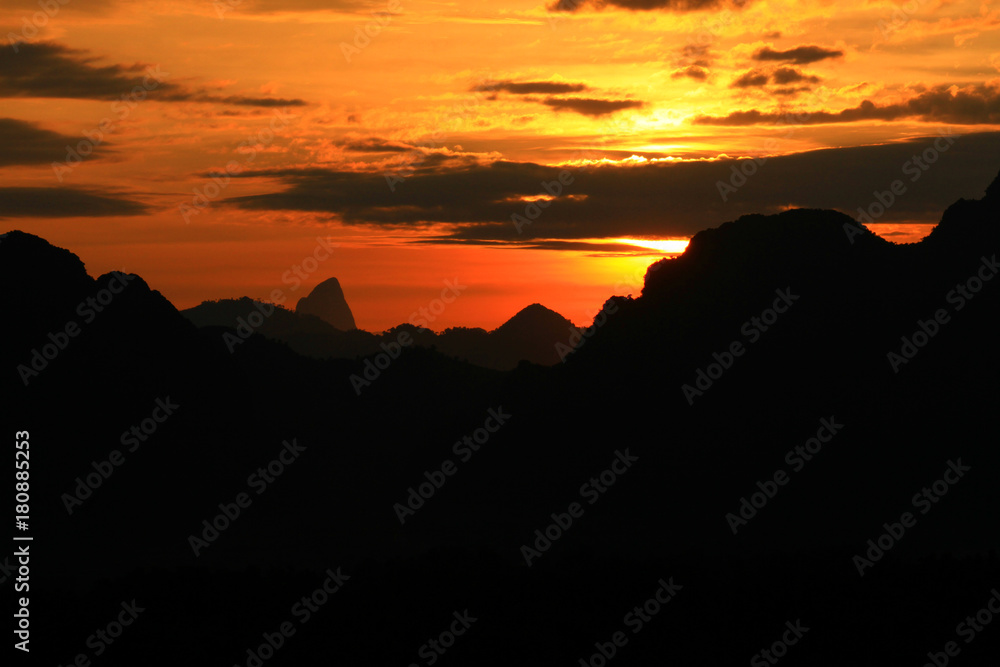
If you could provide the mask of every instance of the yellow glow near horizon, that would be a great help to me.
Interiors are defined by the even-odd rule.
[[[668,254],[679,254],[684,252],[689,242],[689,239],[647,239],[617,238],[610,241],[656,250]]]

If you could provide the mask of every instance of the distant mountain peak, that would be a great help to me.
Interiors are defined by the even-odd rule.
[[[521,310],[494,331],[498,333],[509,334],[533,333],[539,331],[556,329],[562,332],[567,327],[573,325],[570,321],[560,314],[538,303],[534,303]]]
[[[356,329],[355,321],[341,286],[337,278],[331,277],[317,285],[307,296],[300,299],[295,307],[296,313],[314,315],[327,322],[339,330],[346,331]]]

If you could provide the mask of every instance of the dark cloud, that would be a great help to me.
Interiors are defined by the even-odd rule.
[[[643,106],[643,102],[635,100],[612,100],[581,98],[546,98],[543,103],[556,110],[567,110],[590,116],[601,116],[610,114],[624,109],[639,108]]]
[[[690,58],[707,58],[710,54],[710,46],[706,44],[686,44],[681,50],[683,57]]]
[[[272,107],[304,106],[307,104],[304,100],[298,99],[274,98],[266,98],[243,96],[216,96],[191,92],[186,96],[175,97],[169,101],[215,102],[225,104],[271,108]]]
[[[794,83],[806,82],[811,83],[817,83],[821,80],[815,76],[805,74],[800,71],[790,67],[781,67],[772,73],[772,79],[776,84],[783,85]]]
[[[791,67],[782,67],[770,73],[757,70],[751,70],[745,73],[731,83],[731,87],[741,88],[762,87],[771,82],[780,85],[803,82],[816,83],[820,81],[818,77],[807,75]],[[798,91],[799,89],[786,88],[771,92],[778,94],[787,94],[793,90]]]
[[[769,75],[755,70],[752,70],[745,73],[731,83],[731,87],[741,88],[754,87],[761,87],[766,85],[769,80]]]
[[[205,102],[246,106],[269,107],[301,106],[306,104],[303,100],[267,98],[244,96],[220,96],[201,89],[192,89],[172,83],[168,80],[170,75],[159,66],[153,67],[141,64],[100,66],[95,64],[98,59],[81,50],[50,42],[36,43],[19,43],[17,51],[11,48],[0,49],[0,97],[15,98],[63,98],[101,100],[121,100],[134,95],[136,99],[153,99],[172,102]]]
[[[110,193],[103,193],[81,189],[48,187],[0,187],[0,217],[31,217],[46,218],[132,216],[145,214],[148,210],[147,206],[139,202]]]
[[[395,152],[408,152],[416,149],[414,146],[400,142],[389,141],[375,137],[350,140],[340,144],[345,150],[356,152],[376,153]]]
[[[513,81],[503,81],[494,83],[482,84],[473,88],[474,91],[502,91],[518,95],[537,94],[557,94],[579,92],[589,89],[587,85],[580,83],[575,83],[540,81],[517,82]]]
[[[928,122],[940,122],[956,124],[1000,124],[1000,89],[983,84],[961,90],[953,95],[950,90],[950,86],[942,85],[919,94],[903,103],[878,106],[867,100],[856,107],[835,112],[821,111],[803,112],[791,115],[777,112],[737,111],[722,117],[701,116],[694,120],[695,124],[726,126],[791,124],[807,125],[875,120],[889,121],[907,118],[916,118]]]
[[[675,70],[671,74],[672,78],[686,77],[701,81],[707,80],[709,73],[708,69],[714,60],[714,56],[709,45],[699,44],[688,44],[680,49],[680,55],[674,61]]]
[[[788,87],[771,89],[769,92],[775,95],[784,96],[790,96],[811,90],[808,86],[801,86],[799,87]]]
[[[549,11],[560,12],[572,12],[576,11],[586,4],[594,4],[600,7],[611,6],[634,11],[642,11],[663,10],[679,12],[701,11],[719,8],[725,6],[741,7],[747,5],[750,0],[598,0],[558,0],[548,7]]]
[[[959,136],[929,169],[920,173],[918,184],[912,182],[913,158],[934,145],[935,137],[882,145],[820,150],[769,158],[761,163],[733,160],[646,163],[630,166],[564,167],[502,161],[422,171],[389,184],[386,173],[336,171],[316,168],[245,172],[238,178],[259,178],[262,184],[283,183],[282,191],[227,199],[227,204],[250,210],[294,210],[331,214],[347,224],[392,228],[428,228],[439,223],[450,225],[449,240],[524,242],[647,235],[670,237],[685,236],[749,213],[773,213],[791,207],[838,209],[851,214],[877,200],[874,193],[889,190],[894,180],[902,180],[905,190],[879,222],[936,222],[945,208],[960,197],[980,197],[1000,167],[1000,132]],[[519,234],[511,218],[515,214],[534,218]],[[723,199],[718,183],[740,184]],[[522,199],[547,193],[556,198],[531,203]],[[733,176],[740,168],[751,176]],[[563,171],[565,185],[556,186]]]
[[[674,71],[671,75],[672,78],[686,77],[702,81],[706,80],[708,76],[708,72],[704,67],[694,65]]]
[[[8,118],[0,118],[0,145],[3,149],[0,153],[0,166],[48,164],[66,159],[67,147],[76,145],[82,137],[74,137],[43,129],[32,123]],[[107,144],[96,147],[89,157],[95,157],[104,150]]]
[[[826,49],[821,46],[801,46],[783,51],[777,51],[768,47],[762,48],[753,55],[754,59],[760,61],[785,61],[797,64],[807,64],[830,58],[835,58],[843,56],[845,52],[838,50]]]
[[[323,11],[341,12],[370,10],[370,5],[362,0],[189,0],[192,5],[198,5],[212,10],[212,18],[226,18],[240,14],[267,14],[280,12]],[[59,12],[105,16],[112,13],[118,8],[139,5],[135,0],[86,0],[82,2],[66,0],[59,0]],[[5,8],[9,4],[12,11],[29,16],[40,8],[38,0],[4,0]],[[387,3],[381,2],[382,7]]]
[[[617,256],[624,254],[661,257],[664,253],[660,251],[642,248],[634,245],[623,243],[580,241],[548,240],[519,242],[484,239],[464,239],[448,237],[422,237],[408,242],[417,245],[469,245],[503,247],[509,247],[513,245],[523,249],[557,250],[566,251],[587,251],[595,253],[612,253]]]

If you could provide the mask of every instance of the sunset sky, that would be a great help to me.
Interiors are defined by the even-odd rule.
[[[376,332],[404,321],[455,279],[468,287],[433,326],[497,326],[529,303],[539,302],[584,325],[608,295],[640,292],[644,268],[698,231],[753,212],[772,213],[792,207],[834,208],[854,215],[900,178],[906,189],[870,227],[894,242],[919,240],[958,197],[979,198],[1000,168],[1000,4],[968,1],[840,1],[585,0],[486,2],[307,0],[4,0],[0,13],[0,142],[0,232],[21,228],[80,255],[92,276],[114,269],[137,273],[181,309],[219,297],[264,296],[283,288],[290,306],[326,277],[339,278],[359,327]],[[319,236],[339,246],[296,288],[283,276],[313,254]]]

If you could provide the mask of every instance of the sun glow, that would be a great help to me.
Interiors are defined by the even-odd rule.
[[[679,254],[684,252],[689,242],[689,239],[645,239],[623,238],[611,239],[614,242],[631,245],[659,251],[668,254]]]

